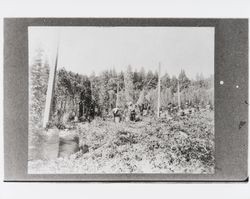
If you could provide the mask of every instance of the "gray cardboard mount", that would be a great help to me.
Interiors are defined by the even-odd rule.
[[[107,181],[111,182],[130,181],[135,181],[139,182],[144,181],[197,181],[201,182],[214,181],[229,181],[233,182],[238,181],[247,181],[248,177],[247,167],[248,147],[248,19],[178,19],[146,18],[142,19],[138,18],[68,18],[5,18],[4,21],[4,181],[86,181]],[[215,27],[215,78],[214,82],[215,88],[215,145],[216,149],[215,154],[216,165],[214,174],[122,174],[33,174],[27,174],[28,147],[28,26],[142,26],[170,26],[193,27]],[[219,83],[221,80],[225,82],[222,87]],[[235,88],[237,84],[240,88]]]

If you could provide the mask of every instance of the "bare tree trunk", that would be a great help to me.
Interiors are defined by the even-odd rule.
[[[160,78],[160,71],[161,65],[159,62],[158,75],[158,99],[157,114],[158,119],[160,116],[160,87],[161,89],[160,81],[161,83]]]
[[[180,95],[180,91],[179,78],[178,80],[178,85],[177,89],[178,99],[178,107],[180,110],[181,104]]]
[[[119,81],[117,81],[117,89],[116,102],[116,109],[118,107],[119,97]]]
[[[55,65],[53,65],[50,71],[49,78],[49,80],[47,90],[46,100],[44,116],[43,127],[44,129],[47,125],[47,124],[51,118],[51,114],[52,104],[54,92],[55,82],[56,74],[58,59],[58,46],[57,49],[56,57],[55,61]]]

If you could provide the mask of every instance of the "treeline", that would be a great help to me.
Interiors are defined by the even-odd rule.
[[[114,69],[103,71],[100,75],[93,74],[89,76],[79,74],[67,71],[63,68],[57,71],[55,92],[53,99],[53,118],[58,121],[65,121],[70,117],[78,116],[79,118],[87,115],[91,117],[95,115],[103,117],[110,113],[113,108],[118,107],[122,109],[130,102],[134,104],[148,104],[153,112],[157,109],[157,93],[158,75],[157,71],[146,71],[143,67],[139,70],[133,70],[131,66],[127,66],[124,71],[118,72]],[[189,79],[183,69],[178,77],[174,76],[170,77],[166,72],[161,78],[161,107],[164,109],[169,103],[178,104],[177,93],[177,86],[179,80],[181,103],[183,106],[186,102],[198,106],[206,106],[208,103],[212,108],[214,105],[214,96],[213,75],[208,78],[204,78],[202,74],[198,74],[195,80]],[[45,104],[47,86],[49,71],[49,66],[46,62],[42,63],[41,52],[38,55],[30,69],[31,93],[30,97],[30,109],[33,121],[37,122],[41,121]]]

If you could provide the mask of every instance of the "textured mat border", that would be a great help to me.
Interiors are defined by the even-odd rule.
[[[245,182],[248,178],[247,168],[248,146],[248,38],[248,19],[179,19],[157,18],[5,18],[4,21],[4,177],[4,181],[14,182],[15,181],[23,182],[34,181],[55,182],[60,181],[79,182],[83,181],[88,182],[133,182],[163,182],[167,181],[172,182],[190,182],[194,181],[201,182],[208,182],[212,181],[217,182],[225,181],[236,182]],[[193,27],[215,27],[215,78],[214,82],[215,88],[215,144],[216,150],[215,155],[216,163],[215,174],[208,175],[196,174],[57,174],[51,175],[41,174],[37,175],[27,174],[28,143],[28,26],[142,26],[170,26]],[[226,83],[223,86],[219,85],[220,79]],[[236,85],[240,86],[236,90]],[[241,128],[239,124],[244,124]]]

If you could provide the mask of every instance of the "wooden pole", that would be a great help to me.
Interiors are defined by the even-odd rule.
[[[117,89],[116,102],[116,108],[118,108],[119,96],[119,80],[117,80]]]
[[[180,99],[180,87],[179,83],[180,85],[179,80],[178,78],[177,92],[178,96],[178,108],[180,109],[181,104]]]
[[[158,74],[158,99],[157,114],[158,119],[160,116],[160,91],[161,85],[160,84],[161,80],[160,82],[160,77],[161,63],[159,63]]]
[[[51,118],[51,112],[53,99],[55,83],[56,74],[58,59],[58,54],[59,44],[58,42],[57,49],[55,63],[56,64],[52,65],[49,75],[49,79],[48,83],[46,99],[45,110],[44,114],[43,127],[44,129],[47,125],[47,124]]]

